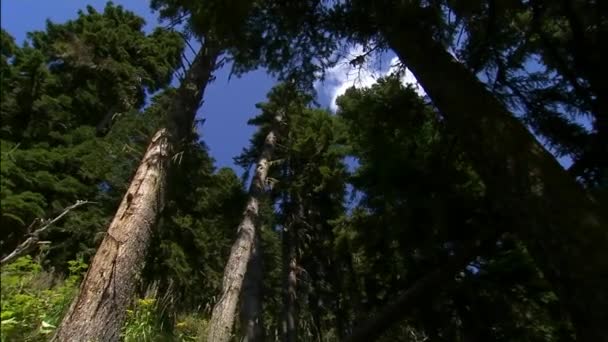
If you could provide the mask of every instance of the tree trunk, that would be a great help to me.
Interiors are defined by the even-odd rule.
[[[201,102],[205,88],[211,77],[219,51],[213,44],[205,44],[196,57],[184,80],[178,89],[168,113],[169,129],[160,129],[155,135],[147,150],[107,232],[91,263],[88,271],[81,285],[80,291],[58,328],[53,340],[60,341],[118,341],[127,309],[134,295],[140,272],[143,267],[152,231],[157,222],[158,215],[162,211],[169,156],[175,144],[188,136],[197,110]]]
[[[262,317],[262,292],[263,270],[263,263],[259,235],[255,239],[251,258],[245,275],[243,293],[241,300],[241,307],[240,314],[241,318],[242,342],[260,342],[264,340],[264,335]]]
[[[608,231],[605,218],[601,216],[598,206],[535,139],[525,127],[462,65],[453,58],[426,30],[416,26],[415,22],[388,14],[378,20],[382,23],[382,32],[390,45],[415,76],[444,117],[451,130],[458,135],[459,143],[464,146],[476,170],[482,178],[497,207],[519,221],[515,227],[544,274],[554,286],[563,302],[569,307],[579,339],[583,341],[608,341],[605,325],[608,320],[608,258],[605,251],[608,246]]]
[[[251,256],[256,234],[256,221],[258,217],[259,201],[265,190],[266,179],[277,138],[274,128],[268,134],[265,139],[265,143],[249,190],[249,199],[243,214],[243,219],[237,229],[237,236],[232,248],[224,273],[222,287],[222,292],[219,300],[214,307],[210,322],[207,341],[220,342],[226,342],[231,339],[236,309],[248,263]],[[275,120],[279,123],[283,117],[277,116]]]
[[[55,341],[118,341],[128,305],[132,298],[135,289],[137,277],[142,268],[152,230],[162,206],[165,179],[170,151],[168,130],[160,129],[153,138],[141,163],[98,250],[82,283],[79,294],[72,304],[56,332]]]
[[[297,342],[297,306],[297,263],[296,250],[297,228],[297,224],[294,219],[283,232],[283,271],[284,281],[283,290],[284,300],[283,304],[282,333],[284,342]],[[300,211],[303,211],[302,205],[298,204]]]

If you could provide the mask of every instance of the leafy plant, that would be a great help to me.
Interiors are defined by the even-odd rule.
[[[54,272],[43,270],[42,266],[29,255],[18,259],[14,262],[3,267],[1,277],[1,340],[6,341],[44,341],[48,340],[66,309],[77,291],[79,282],[87,266],[82,259],[68,262],[69,276],[64,279]]]
[[[154,341],[157,334],[160,330],[157,323],[158,321],[156,313],[156,298],[144,298],[137,300],[133,309],[127,311],[127,320],[124,327],[123,336],[125,342],[136,341]]]

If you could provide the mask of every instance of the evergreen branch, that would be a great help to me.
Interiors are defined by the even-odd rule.
[[[189,48],[191,52],[195,55],[197,55],[197,51],[194,49],[190,43],[188,36],[181,32],[179,32],[179,34],[184,41],[185,43]]]
[[[47,241],[40,241],[40,235],[66,215],[72,210],[86,204],[96,203],[96,202],[77,200],[74,204],[64,209],[59,215],[52,219],[43,220],[43,219],[36,218],[28,228],[28,235],[30,235],[25,241],[18,246],[10,253],[0,261],[0,265],[4,265],[13,261],[19,257],[22,256],[30,251],[37,245],[50,243]],[[37,225],[41,227],[31,232],[32,228]]]
[[[367,341],[374,340],[393,325],[399,322],[408,312],[408,308],[414,307],[416,302],[419,301],[439,286],[443,287],[455,285],[454,278],[457,273],[468,265],[478,256],[483,254],[482,252],[496,243],[503,234],[497,232],[493,232],[487,238],[469,243],[457,250],[443,265],[428,273],[416,281],[408,288],[399,295],[395,297],[376,314],[366,321],[360,323],[350,336],[346,338],[346,342]]]

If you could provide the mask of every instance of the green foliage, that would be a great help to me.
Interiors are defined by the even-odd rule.
[[[41,264],[27,255],[2,268],[1,281],[2,314],[1,321],[1,337],[3,341],[45,341],[49,339],[71,301],[77,292],[79,283],[88,266],[81,259],[68,262],[69,276],[63,280],[57,273],[44,271]]]
[[[223,270],[245,203],[245,196],[242,183],[232,170],[225,168],[216,171],[204,145],[200,142],[193,142],[183,147],[178,157],[172,161],[176,167],[172,168],[169,180],[171,185],[168,189],[167,200],[159,228],[154,237],[144,273],[148,282],[158,281],[161,295],[170,298],[171,305],[169,309],[164,311],[170,324],[165,328],[171,329],[178,315],[185,313],[209,314],[221,285]]]
[[[47,237],[53,242],[48,255],[50,264],[60,269],[80,252],[86,257],[91,255],[100,231],[105,229],[156,125],[162,118],[162,113],[152,111],[141,113],[147,94],[167,86],[180,59],[183,42],[177,33],[159,29],[147,35],[143,31],[144,20],[132,13],[110,3],[101,13],[90,7],[79,13],[77,18],[62,24],[48,23],[45,31],[32,32],[22,47],[17,47],[8,33],[2,30],[2,53],[1,150],[1,187],[2,214],[0,224],[3,228],[0,237],[2,254],[7,253],[22,241],[27,228],[34,219],[50,218],[77,200],[89,200],[97,203],[67,217],[49,230]]]
[[[575,165],[571,171],[589,187],[605,187],[608,166],[601,156],[607,152],[606,136],[608,129],[601,113],[606,111],[606,92],[602,83],[605,76],[602,65],[605,54],[598,44],[608,30],[605,4],[581,1],[570,1],[555,2],[542,0],[525,7],[515,2],[486,3],[478,1],[456,2],[450,4],[461,24],[454,29],[466,28],[466,37],[456,50],[462,61],[475,72],[484,72],[494,92],[513,108],[515,112],[520,112],[525,123],[546,140],[547,144],[556,155],[572,157]],[[591,125],[583,125],[584,120]],[[592,126],[591,130],[585,127]]]
[[[336,222],[336,248],[347,255],[345,268],[349,273],[343,294],[350,304],[347,316],[356,321],[363,311],[365,316],[378,310],[419,278],[440,265],[464,241],[486,235],[490,229],[510,230],[509,219],[489,209],[484,185],[465,159],[456,139],[448,134],[434,109],[422,101],[411,89],[403,87],[397,79],[387,78],[367,89],[351,89],[338,99],[340,117],[345,124],[350,152],[360,163],[351,178],[352,184],[360,194],[360,201],[351,214]],[[555,296],[526,252],[518,243],[508,239],[501,239],[495,248],[479,256],[475,262],[455,279],[455,290],[442,289],[440,283],[425,305],[414,308],[408,320],[388,331],[383,338],[389,342],[408,331],[437,340],[555,341],[568,335],[568,319],[560,316]]]
[[[127,311],[127,318],[123,330],[122,337],[125,342],[131,342],[140,341],[145,342],[158,341],[159,339],[160,328],[158,322],[158,318],[156,314],[156,298],[145,298],[143,299],[137,299],[133,309]]]
[[[597,45],[607,28],[600,1],[584,5],[582,1],[535,1],[528,7],[512,1],[282,1],[154,0],[151,6],[174,26],[183,24],[185,38],[216,41],[229,57],[236,75],[261,66],[288,82],[275,86],[250,123],[259,128],[237,161],[247,171],[257,159],[270,128],[280,133],[267,184],[270,195],[260,203],[260,232],[264,269],[262,318],[268,340],[279,340],[288,260],[297,259],[297,304],[300,340],[342,340],[360,323],[373,316],[429,271],[441,266],[467,242],[479,240],[494,231],[514,231],[512,219],[489,204],[494,200],[466,158],[458,136],[451,135],[438,111],[395,77],[384,78],[368,89],[351,89],[338,99],[339,112],[335,115],[313,107],[310,86],[333,63],[342,42],[364,44],[364,51],[382,51],[389,19],[423,29],[451,48],[472,72],[485,72],[488,88],[522,115],[522,120],[542,136],[557,155],[574,157],[576,167],[571,172],[600,195],[605,187],[605,126],[599,115],[606,109],[601,52]],[[49,338],[75,292],[86,265],[80,259],[91,257],[118,204],[153,132],[160,126],[176,91],[165,89],[180,62],[183,45],[181,34],[159,28],[146,35],[143,19],[111,3],[100,13],[89,7],[64,24],[47,23],[45,31],[30,33],[25,44],[18,46],[7,32],[1,30],[0,89],[1,254],[7,253],[26,237],[28,225],[36,218],[49,218],[79,198],[98,202],[69,215],[44,236],[52,243],[35,262],[29,255],[2,268],[2,340],[42,341]],[[153,238],[138,299],[130,310],[122,333],[125,341],[194,340],[206,335],[209,313],[220,289],[224,265],[245,203],[243,184],[231,169],[216,169],[204,143],[193,133],[174,150],[165,207]],[[408,317],[385,333],[380,340],[487,341],[556,341],[573,339],[570,317],[520,241],[507,233],[483,251],[461,272],[447,282],[433,285],[430,295],[408,310]],[[585,129],[576,118],[593,117],[593,131]],[[155,294],[142,294],[149,283],[158,285]],[[143,109],[149,94],[159,91],[148,108]],[[525,70],[533,57],[540,70]],[[465,43],[453,42],[462,29]],[[274,124],[276,114],[283,113],[282,123]]]
[[[196,314],[178,315],[177,322],[175,325],[175,332],[176,340],[181,341],[195,341],[199,340],[201,336],[207,336],[208,323],[208,319]]]
[[[127,310],[127,318],[123,327],[121,336],[124,342],[135,342],[142,341],[146,342],[169,341],[178,341],[185,342],[198,340],[200,336],[206,336],[206,331],[208,324],[208,320],[205,316],[195,313],[183,313],[174,316],[173,328],[170,330],[163,326],[165,323],[162,316],[163,299],[159,300],[157,294],[147,296],[144,298],[136,300],[131,309]]]

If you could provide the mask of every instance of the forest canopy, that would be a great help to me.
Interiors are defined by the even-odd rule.
[[[139,14],[109,1],[102,9],[87,5],[67,22],[47,21],[43,30],[29,32],[23,43],[15,40],[13,32],[2,27],[0,68],[1,336],[2,341],[528,341],[608,341],[608,229],[606,211],[608,196],[608,85],[601,37],[608,34],[608,4],[601,1],[564,0],[302,1],[256,0],[152,0],[149,5],[157,24],[151,25]],[[277,82],[248,114],[253,133],[231,167],[219,167],[200,127],[210,86],[221,77],[237,78],[261,70]],[[330,73],[355,73],[356,82],[344,83],[329,104],[322,86]],[[378,75],[374,62],[389,59],[393,63]],[[245,101],[237,94],[227,94],[234,102]]]

